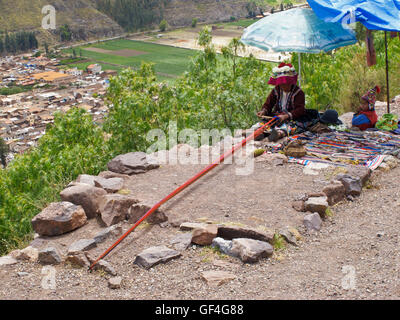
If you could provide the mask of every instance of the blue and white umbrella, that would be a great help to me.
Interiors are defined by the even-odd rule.
[[[285,52],[312,53],[318,53],[324,51],[330,51],[339,47],[355,44],[357,41],[354,31],[346,27],[339,23],[332,23],[326,22],[318,18],[311,8],[297,8],[273,14],[260,20],[246,28],[242,36],[241,41],[247,45],[257,47],[266,51]]]

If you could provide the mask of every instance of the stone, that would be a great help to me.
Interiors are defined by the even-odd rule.
[[[131,196],[116,194],[108,194],[103,196],[100,202],[99,208],[101,219],[107,227],[118,223],[125,220],[129,217],[129,210],[132,205],[139,201]]]
[[[393,169],[397,167],[398,166],[398,162],[399,160],[395,157],[391,155],[386,155],[383,161],[385,161],[383,162],[391,168],[389,169]]]
[[[192,235],[191,233],[184,233],[176,236],[175,238],[171,240],[170,244],[174,247],[175,250],[179,251],[183,251],[185,250],[191,245]]]
[[[117,156],[109,162],[107,166],[110,171],[118,173],[130,175],[134,174],[143,173],[149,170],[158,168],[159,164],[152,161],[148,161],[146,153],[142,152],[133,152]]]
[[[28,276],[30,274],[27,272],[17,272],[17,275],[20,277]]]
[[[13,265],[19,262],[14,258],[10,256],[2,256],[4,257],[0,257],[0,267],[3,266],[9,265]]]
[[[279,233],[285,240],[287,242],[293,245],[298,246],[298,242],[301,238],[300,234],[297,230],[297,229],[290,227],[283,227],[279,232]]]
[[[197,228],[202,228],[206,226],[208,224],[204,223],[199,223],[185,222],[181,224],[180,225],[180,230],[183,231],[192,231]]]
[[[179,258],[181,255],[181,253],[175,250],[169,248],[165,246],[154,246],[156,247],[151,247],[142,251],[135,259],[134,263],[146,269],[149,269],[154,266],[161,263],[165,263],[173,259]]]
[[[303,173],[307,175],[319,175],[321,170],[329,168],[331,165],[324,163],[318,163],[312,162],[303,167]]]
[[[15,258],[18,260],[22,261],[26,261],[35,262],[38,260],[39,251],[38,249],[31,246],[29,246],[21,250],[17,250],[19,251],[19,255],[18,253]]]
[[[285,155],[278,153],[274,154],[276,153],[271,154],[269,153],[265,153],[257,157],[256,162],[265,162],[270,165],[275,166],[282,166],[287,163],[288,163],[288,159]]]
[[[72,255],[68,255],[66,259],[66,262],[72,264],[70,265],[86,268],[90,266],[90,263],[86,256],[83,252],[79,252]]]
[[[108,287],[111,289],[120,289],[121,287],[122,281],[122,277],[113,277],[108,280]]]
[[[201,274],[202,279],[206,281],[208,285],[215,287],[221,286],[221,285],[237,278],[235,275],[229,272],[223,271],[219,271],[212,270],[208,271],[203,271]]]
[[[57,236],[74,230],[84,225],[87,221],[87,217],[83,208],[82,207],[69,202],[55,202],[57,203],[52,203],[40,213],[33,218],[31,222],[35,232],[43,236]]]
[[[70,245],[70,246],[68,249],[68,255],[72,255],[77,254],[84,251],[88,251],[96,247],[97,245],[95,240],[93,239],[81,239],[77,241],[76,241]]]
[[[121,178],[125,180],[130,178],[129,175],[123,174],[118,173],[110,171],[102,171],[98,176],[102,178],[108,179],[113,178]]]
[[[215,237],[217,238],[214,238],[211,245],[213,245],[211,246],[217,248],[224,254],[232,256],[233,255],[232,250],[232,241],[230,240],[226,240],[220,237]]]
[[[305,209],[305,201],[299,200],[294,200],[296,201],[292,201],[292,208],[299,212],[303,212],[307,211]]]
[[[346,195],[357,196],[361,195],[362,189],[362,182],[361,178],[348,175],[349,174],[340,174],[336,176],[336,180],[340,181],[344,186],[345,188]]]
[[[82,175],[79,175],[75,182],[78,183],[82,183],[87,184],[93,186],[95,186],[95,179],[98,177],[94,176],[85,174],[80,174]]]
[[[64,189],[60,194],[60,196],[63,201],[67,201],[72,203],[76,205],[81,205],[85,212],[88,219],[96,217],[99,213],[99,207],[102,196],[108,194],[105,190],[90,185],[84,184],[80,184]]]
[[[263,258],[271,257],[273,253],[273,248],[271,244],[267,242],[251,239],[242,238],[232,239],[232,249],[231,251],[233,255],[239,257],[243,262],[248,263],[253,263],[258,261]]]
[[[104,189],[106,192],[111,193],[115,193],[122,189],[124,184],[124,180],[121,178],[116,177],[107,179],[99,177],[97,177],[94,181],[95,186]]]
[[[322,224],[322,220],[319,214],[317,213],[311,213],[313,214],[309,214],[304,217],[303,222],[304,225],[308,231],[320,231],[321,229]]]
[[[135,204],[130,207],[129,209],[128,216],[128,222],[132,224],[136,223],[136,222],[152,208],[152,206],[146,204],[140,203],[139,204]],[[150,215],[146,220],[148,223],[153,224],[159,224],[168,221],[168,218],[164,212],[159,209],[158,209]]]
[[[366,167],[362,166],[350,166],[347,171],[347,175],[357,178],[359,178],[361,181],[362,186],[365,186],[370,178],[372,173],[372,170]]]
[[[219,226],[217,236],[225,239],[230,240],[237,238],[247,238],[266,242],[273,243],[273,239],[274,235],[273,232],[263,232],[252,228],[232,226]]]
[[[57,249],[53,247],[49,247],[44,249],[39,252],[38,261],[40,264],[47,265],[53,265],[60,264],[62,261],[61,257]]]
[[[113,276],[116,276],[117,274],[114,268],[112,267],[110,263],[102,259],[97,262],[97,263],[93,268],[93,270],[98,270],[103,271]],[[87,255],[89,261],[92,263]]]
[[[305,203],[305,207],[306,211],[314,212],[318,212],[321,216],[324,216],[327,208],[328,208],[329,205],[326,196],[322,197],[310,197]]]
[[[336,204],[345,199],[346,191],[345,187],[344,186],[340,181],[336,181],[324,187],[322,191],[327,197],[328,205],[332,206]]]
[[[122,227],[119,225],[113,225],[113,226],[106,228],[103,230],[97,233],[93,238],[97,245],[98,244],[105,242],[108,239],[112,237],[117,237],[121,235],[122,235]]]
[[[203,227],[194,229],[192,233],[192,238],[191,242],[195,244],[202,245],[210,245],[215,237],[217,236],[218,231],[218,227],[219,226],[210,224]]]

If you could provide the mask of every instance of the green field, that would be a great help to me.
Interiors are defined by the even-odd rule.
[[[95,62],[100,64],[105,69],[121,70],[125,68],[130,67],[135,69],[139,67],[142,62],[151,62],[155,64],[155,69],[159,80],[172,79],[177,77],[187,70],[191,58],[195,55],[196,51],[185,49],[138,41],[121,39],[75,48],[77,54],[82,48],[82,57],[93,61],[68,65],[71,67],[75,66],[81,69],[85,68],[91,63]],[[125,57],[108,53],[102,53],[90,51],[85,49],[90,47],[114,51],[128,49],[143,52],[143,54],[129,57]],[[65,53],[72,54],[72,48],[64,51]]]

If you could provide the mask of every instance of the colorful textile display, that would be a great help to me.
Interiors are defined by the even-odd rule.
[[[308,137],[301,135],[290,138],[290,140],[301,139],[306,141],[304,146],[307,152],[306,156],[296,160],[292,159],[290,161],[305,165],[309,161],[328,163],[332,165],[344,166],[349,165],[361,165],[366,166],[374,170],[382,163],[385,155],[393,153],[400,148],[400,139],[398,136],[379,131],[366,131],[361,133],[351,132],[334,132]]]

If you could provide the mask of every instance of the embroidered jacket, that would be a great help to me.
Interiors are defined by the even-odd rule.
[[[274,115],[285,114],[285,113],[289,115],[290,120],[294,120],[304,115],[306,111],[305,110],[305,95],[303,91],[297,85],[293,85],[288,95],[287,100],[285,106],[282,98],[283,94],[283,90],[278,86],[273,89],[263,106],[264,115],[270,116]]]

